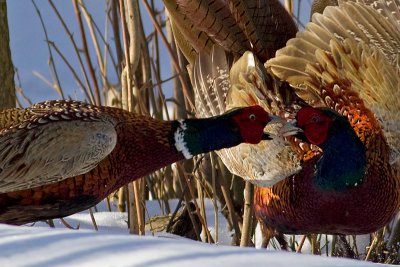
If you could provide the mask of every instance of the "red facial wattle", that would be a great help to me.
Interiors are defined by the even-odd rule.
[[[324,143],[327,138],[328,133],[328,129],[326,126],[326,124],[321,125],[317,124],[309,124],[311,125],[307,125],[304,130],[304,133],[309,142],[315,145],[319,145],[323,143]]]
[[[242,138],[245,143],[256,144],[262,140],[264,132],[264,128],[268,122],[272,121],[271,120],[266,111],[262,107],[258,106],[252,106],[245,109],[239,114],[234,117],[235,122],[239,127],[239,131]]]
[[[300,110],[297,115],[297,125],[304,130],[304,134],[310,143],[317,145],[320,145],[325,142],[328,136],[328,133],[332,123],[332,119],[328,116],[323,113],[322,111],[315,108],[309,107],[305,107]]]

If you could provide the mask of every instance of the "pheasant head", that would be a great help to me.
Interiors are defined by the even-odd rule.
[[[341,115],[332,109],[326,108],[303,107],[297,112],[295,126],[303,131],[296,136],[302,140],[318,146],[323,150],[323,157],[321,157],[316,166],[316,185],[323,189],[330,190],[341,191],[347,188],[357,186],[362,183],[366,168],[367,161],[366,158],[365,147],[350,124],[347,117]]]
[[[268,123],[282,121],[278,118],[270,115],[261,107],[256,105],[254,106],[234,109],[219,116],[203,119],[189,119],[177,121],[178,125],[174,135],[176,148],[187,158],[191,158],[194,155],[224,148],[228,148],[243,143],[256,144],[263,140],[271,139],[268,133],[264,133],[264,128]]]

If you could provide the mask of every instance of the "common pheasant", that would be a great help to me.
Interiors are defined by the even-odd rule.
[[[338,7],[328,7],[323,14],[314,14],[312,23],[308,24],[304,32],[300,33],[263,66],[256,51],[247,52],[232,65],[230,58],[235,52],[221,42],[216,42],[224,47],[208,51],[198,50],[199,54],[193,64],[192,80],[197,94],[196,105],[198,113],[216,115],[231,107],[258,104],[270,113],[297,120],[297,126],[303,129],[304,133],[284,139],[277,138],[250,148],[243,145],[219,153],[227,167],[234,172],[260,186],[256,188],[254,201],[256,216],[266,225],[285,233],[314,233],[355,234],[370,233],[387,224],[399,208],[399,150],[400,146],[399,113],[400,12],[399,0],[391,1],[342,2]],[[201,30],[215,41],[224,36],[214,37],[212,31]],[[274,132],[274,126],[270,125],[267,132]]]
[[[23,109],[8,109],[0,112],[0,223],[21,224],[39,220],[66,216],[86,209],[96,204],[109,194],[125,184],[171,163],[203,153],[237,145],[242,142],[254,144],[271,138],[264,132],[264,127],[273,119],[261,107],[257,106],[235,109],[220,116],[204,119],[190,119],[175,121],[162,121],[115,108],[94,106],[80,102],[66,101],[48,101]]]
[[[301,139],[317,146],[320,149],[302,149],[298,158],[302,166],[300,171],[271,188],[258,188],[255,197],[255,209],[257,214],[266,224],[286,233],[307,233],[362,234],[373,232],[386,225],[394,216],[398,210],[400,201],[399,195],[400,119],[399,113],[400,75],[400,1],[366,1],[362,3],[347,2],[340,3],[338,7],[327,7],[323,14],[315,14],[305,30],[287,43],[286,47],[278,51],[275,57],[266,63],[267,69],[279,78],[290,83],[301,98],[315,108],[307,107],[301,108],[296,115],[297,125],[305,131]],[[298,150],[302,147],[292,146]]]

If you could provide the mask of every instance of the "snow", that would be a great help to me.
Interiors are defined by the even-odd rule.
[[[78,230],[53,229],[34,227],[19,227],[0,225],[0,266],[110,266],[189,266],[193,267],[200,266],[242,266],[246,265],[261,266],[287,266],[295,264],[297,267],[306,266],[373,266],[373,264],[359,261],[329,258],[291,253],[258,250],[250,248],[242,248],[217,245],[209,245],[204,243],[168,237],[134,236],[115,234],[98,233],[86,230]]]
[[[89,213],[87,211],[65,218],[74,228],[79,224],[79,230],[66,229],[60,220],[55,220],[56,229],[48,227],[45,223],[37,223],[33,226],[18,226],[0,225],[0,266],[28,266],[32,267],[53,266],[186,266],[194,267],[215,266],[272,266],[276,267],[285,266],[307,267],[318,266],[377,266],[377,264],[361,261],[300,254],[288,252],[250,248],[242,248],[223,245],[228,243],[230,233],[226,229],[226,222],[221,215],[219,218],[220,226],[219,236],[223,237],[218,245],[202,243],[165,233],[158,233],[153,236],[149,233],[145,236],[129,235],[126,222],[127,218],[126,213],[102,211],[94,213],[99,230],[94,232]],[[160,212],[157,202],[151,201],[147,206],[150,217]],[[206,201],[207,215],[212,225],[213,209],[211,201]],[[98,209],[105,210],[104,202]],[[172,209],[177,202],[173,201],[171,205]],[[211,224],[211,230],[215,230]]]

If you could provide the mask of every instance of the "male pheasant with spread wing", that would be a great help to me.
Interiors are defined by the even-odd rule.
[[[383,1],[347,2],[335,7],[328,7],[323,14],[316,14],[304,32],[298,33],[296,38],[289,40],[285,48],[277,51],[276,57],[268,61],[264,67],[258,60],[258,52],[252,49],[253,53],[247,52],[230,68],[229,60],[219,48],[212,50],[199,50],[199,55],[193,65],[192,79],[197,95],[197,111],[202,115],[222,113],[227,107],[259,104],[270,113],[297,119],[297,126],[305,132],[285,140],[277,138],[250,148],[245,145],[218,152],[228,168],[239,175],[259,185],[273,187],[257,187],[255,195],[255,210],[257,217],[267,225],[286,233],[314,233],[357,234],[373,232],[388,223],[397,211],[400,203],[398,174],[400,141],[399,113],[400,107],[399,69],[400,20],[399,1]],[[222,42],[223,36],[214,37],[217,33],[201,28],[202,32],[229,52],[238,55]],[[228,1],[230,10],[236,1]]]

